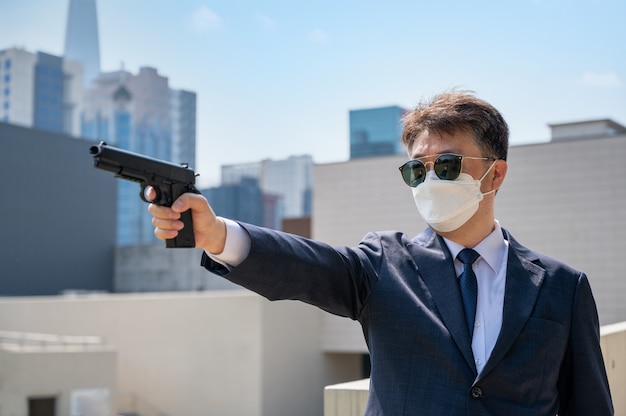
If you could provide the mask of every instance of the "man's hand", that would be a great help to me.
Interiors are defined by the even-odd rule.
[[[212,254],[219,254],[223,251],[226,239],[226,226],[224,220],[216,216],[205,197],[199,194],[185,193],[178,198],[173,204],[171,208],[154,204],[149,205],[148,210],[153,217],[152,224],[156,227],[154,232],[157,237],[162,240],[174,238],[183,227],[183,222],[179,220],[181,213],[190,209],[192,214],[194,231],[194,235],[196,246]],[[145,191],[146,200],[153,200],[156,196],[156,191],[149,186]]]

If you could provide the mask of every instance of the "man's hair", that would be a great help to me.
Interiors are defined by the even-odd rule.
[[[440,135],[453,135],[466,132],[472,133],[476,143],[484,153],[484,157],[494,157],[507,160],[509,130],[507,124],[501,114],[491,105],[485,101],[477,98],[469,91],[452,91],[437,95],[429,101],[418,104],[416,108],[403,118],[404,127],[402,135],[402,140],[406,148],[410,152],[415,140],[422,132],[426,131]]]

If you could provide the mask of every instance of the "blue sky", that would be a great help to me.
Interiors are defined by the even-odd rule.
[[[268,158],[279,159],[292,155],[311,154],[317,163],[344,161],[349,155],[348,110],[393,105],[411,108],[419,101],[449,88],[469,89],[498,107],[510,124],[512,145],[547,141],[550,133],[547,124],[607,117],[626,125],[626,3],[622,0],[462,0],[422,1],[388,0],[375,2],[366,0],[266,1],[238,0],[98,0],[98,11],[102,70],[109,71],[123,67],[135,74],[141,66],[152,66],[169,78],[171,88],[192,90],[198,94],[197,164],[200,186],[215,185],[219,179],[219,166]],[[68,0],[0,0],[0,49],[19,46],[32,52],[41,51],[62,55]]]

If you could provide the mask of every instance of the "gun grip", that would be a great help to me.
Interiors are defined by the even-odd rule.
[[[173,239],[166,239],[166,248],[191,248],[195,247],[195,242],[193,226],[192,219],[191,210],[187,210],[181,214],[180,220],[184,223],[184,228],[180,230],[177,236]]]

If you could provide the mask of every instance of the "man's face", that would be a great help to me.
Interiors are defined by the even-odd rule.
[[[463,156],[479,157],[485,157],[491,155],[484,155],[481,149],[477,146],[471,133],[467,132],[461,132],[454,135],[445,135],[441,136],[437,134],[424,131],[416,138],[410,151],[410,159],[417,159],[422,158],[425,156],[431,156],[420,160],[425,163],[434,161],[438,155],[445,153],[451,153]],[[485,173],[493,161],[487,161],[472,159],[463,159],[462,164],[462,172],[470,175],[475,179],[480,179]],[[489,186],[489,182],[486,177],[481,186],[481,192],[487,192],[493,189]],[[428,163],[427,170],[432,169],[432,164]]]

